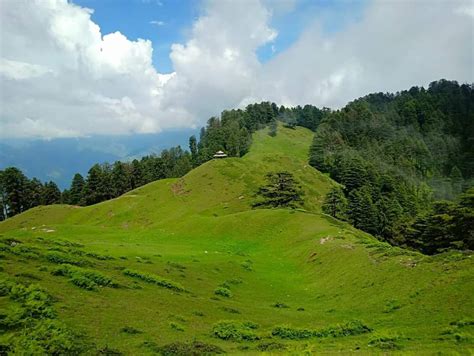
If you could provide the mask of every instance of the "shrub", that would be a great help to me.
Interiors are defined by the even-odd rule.
[[[310,329],[295,328],[288,326],[278,326],[272,330],[272,335],[285,339],[293,339],[291,340],[305,339],[313,337],[341,337],[353,335],[357,335],[370,332],[373,330],[361,322],[356,320],[344,324],[340,324],[316,330]]]
[[[140,279],[148,283],[155,284],[162,287],[166,288],[171,289],[178,292],[182,292],[186,291],[184,287],[178,283],[161,277],[157,275],[145,273],[130,269],[126,269],[122,271],[124,275]]]
[[[286,350],[287,347],[284,344],[276,342],[265,342],[267,343],[262,343],[257,346],[257,349],[260,351],[269,351]]]
[[[288,308],[290,307],[286,304],[281,302],[277,302],[271,306],[274,306],[272,307],[279,308]]]
[[[310,338],[314,336],[314,332],[313,330],[297,328],[293,328],[288,326],[277,326],[279,327],[275,327],[272,331],[272,335],[275,336],[285,339],[297,340]]]
[[[200,355],[204,355],[221,354],[225,353],[224,350],[217,346],[198,341],[191,342],[176,342],[159,347],[154,347],[155,351],[164,356],[177,356]]]
[[[450,325],[452,325],[458,327],[470,326],[474,325],[474,319],[471,319],[465,318],[460,320],[451,322]]]
[[[60,276],[65,276],[70,278],[71,283],[81,288],[88,290],[97,290],[98,286],[109,287],[116,287],[119,285],[112,280],[112,279],[97,272],[92,270],[85,269],[70,265],[66,264],[62,264],[51,272],[53,275]]]
[[[260,338],[254,331],[258,326],[257,324],[250,322],[224,321],[220,321],[214,325],[212,332],[213,336],[223,340],[238,341],[250,341],[259,340]]]
[[[219,287],[214,290],[214,294],[229,298],[232,297],[232,291],[231,293],[230,289],[223,287]]]
[[[84,341],[82,337],[72,332],[61,323],[55,320],[48,319],[39,321],[33,328],[24,329],[22,333],[13,341],[11,350],[13,354],[25,354],[34,355],[38,354],[61,355],[72,355],[84,353],[88,349],[88,345]]]
[[[178,331],[184,331],[184,326],[182,324],[175,322],[170,322],[169,324],[172,329]]]
[[[120,331],[124,333],[131,334],[131,335],[138,334],[142,333],[142,331],[133,327],[129,326],[124,326]]]
[[[88,263],[85,261],[79,260],[72,257],[66,254],[61,253],[57,252],[48,252],[45,257],[48,261],[52,263],[61,264],[80,265],[84,265]]]
[[[229,307],[222,307],[222,310],[232,314],[240,314],[240,311],[236,309]]]
[[[251,260],[248,260],[242,263],[241,264],[241,265],[244,269],[248,271],[252,271],[253,269],[253,264]]]
[[[397,350],[401,348],[399,344],[397,344],[398,339],[399,340],[398,336],[389,335],[377,334],[379,335],[375,335],[371,338],[369,340],[368,346],[372,347],[376,347],[383,350]]]

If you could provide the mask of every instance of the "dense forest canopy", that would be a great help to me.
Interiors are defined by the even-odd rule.
[[[337,217],[344,217],[356,227],[394,243],[420,248],[420,238],[426,234],[419,221],[435,221],[427,216],[441,214],[441,203],[434,204],[434,200],[456,200],[459,195],[473,185],[474,171],[474,93],[472,85],[460,85],[456,82],[441,80],[430,84],[428,89],[414,87],[396,94],[371,94],[350,103],[345,107],[326,116],[317,128],[310,154],[310,164],[342,184],[342,189],[336,187],[328,197],[325,210]],[[449,247],[474,249],[472,230],[450,234],[451,243],[425,249],[431,253]],[[469,199],[462,198],[458,209],[464,209]],[[448,210],[455,215],[456,206],[451,206]]]
[[[316,132],[310,151],[310,164],[319,170],[328,174],[341,185],[330,192],[323,207],[325,212],[391,243],[418,249],[426,253],[435,253],[447,248],[474,249],[473,191],[469,189],[474,183],[474,85],[461,85],[453,81],[441,80],[430,84],[428,88],[416,87],[395,94],[385,93],[371,94],[356,100],[337,111],[308,105],[289,108],[268,102],[248,105],[245,109],[224,110],[219,117],[211,117],[201,130],[199,139],[192,135],[189,140],[189,151],[176,147],[165,150],[159,155],[151,155],[128,162],[117,161],[113,164],[97,164],[91,167],[86,178],[77,173],[73,179],[70,188],[61,193],[54,182],[43,183],[34,178],[30,180],[18,169],[13,167],[0,171],[0,220],[15,215],[35,206],[59,203],[89,205],[113,198],[155,180],[172,177],[181,177],[193,168],[211,159],[216,151],[222,150],[232,157],[241,157],[249,150],[253,131],[269,126],[269,135],[277,135],[277,120],[289,127],[302,126]]]

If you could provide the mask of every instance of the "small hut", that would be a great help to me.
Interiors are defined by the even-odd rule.
[[[220,150],[216,152],[213,156],[213,158],[225,158],[227,157],[227,153],[226,155],[223,151]]]

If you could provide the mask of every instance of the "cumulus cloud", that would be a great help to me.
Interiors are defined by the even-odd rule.
[[[50,137],[157,132],[163,129],[202,125],[209,116],[217,114],[223,109],[241,106],[254,101],[269,100],[288,105],[311,103],[320,106],[340,107],[350,100],[373,91],[395,91],[415,85],[423,85],[440,78],[455,79],[464,82],[473,82],[473,5],[467,1],[374,1],[369,3],[360,17],[340,30],[329,34],[323,31],[320,16],[316,18],[292,45],[264,64],[259,61],[256,51],[262,46],[274,42],[279,33],[271,26],[272,15],[298,7],[295,1],[248,0],[244,1],[205,0],[203,14],[194,22],[185,43],[172,44],[170,55],[173,67],[173,73],[158,73],[152,63],[152,45],[148,39],[132,41],[119,32],[104,34],[91,19],[92,11],[62,0],[0,1],[0,106],[0,137]]]
[[[349,101],[372,92],[398,91],[416,85],[426,85],[435,80],[443,78],[473,83],[474,79],[474,28],[469,8],[464,1],[435,1],[428,3],[424,1],[374,1],[365,9],[362,19],[352,22],[343,30],[329,35],[324,33],[318,21],[312,24],[292,46],[267,64],[261,71],[252,95],[243,100],[249,102],[264,99],[291,105],[310,103],[320,106],[341,107]]]

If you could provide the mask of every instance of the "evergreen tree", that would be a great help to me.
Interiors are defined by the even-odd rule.
[[[29,187],[28,187],[30,199],[28,208],[31,208],[43,204],[44,198],[44,187],[40,180],[36,178],[33,178],[32,180],[28,182]]]
[[[112,197],[117,197],[125,193],[131,189],[131,178],[128,170],[125,164],[119,161],[116,161],[113,166],[111,175],[112,193]]]
[[[43,196],[42,201],[43,205],[59,204],[61,201],[61,193],[58,187],[54,182],[50,181],[50,182],[45,183],[43,190]]]
[[[337,186],[332,188],[326,196],[322,208],[323,212],[336,218],[342,220],[347,220],[347,216],[348,202],[344,194],[344,193],[340,187]]]
[[[107,194],[105,184],[108,184],[104,178],[101,166],[98,164],[94,164],[88,172],[87,179],[84,188],[83,199],[84,205],[90,205],[98,203],[107,199]]]
[[[357,228],[373,234],[377,234],[377,211],[375,206],[372,200],[369,189],[364,188],[353,190],[349,193],[348,199],[349,201],[348,210],[350,222]]]
[[[195,167],[198,165],[198,149],[196,137],[194,135],[189,138],[189,146],[191,154],[191,156],[192,166]]]
[[[70,188],[69,193],[69,201],[66,203],[73,205],[79,205],[83,199],[83,192],[85,184],[85,183],[84,179],[82,175],[78,173],[76,173],[73,178]]]
[[[143,185],[144,183],[144,173],[139,161],[135,158],[132,162],[131,166],[130,179],[131,189],[134,189],[139,187]]]
[[[268,131],[269,136],[274,137],[277,135],[277,129],[278,127],[276,119],[275,119],[271,121],[269,127],[269,133]]]
[[[253,207],[272,207],[276,208],[283,207],[287,207],[294,208],[299,206],[303,203],[301,187],[296,183],[292,174],[288,172],[277,172],[275,173],[268,173],[266,177],[268,184],[259,188],[257,192],[257,195],[260,199],[253,204]]]
[[[28,180],[24,174],[18,169],[14,167],[10,167],[3,170],[1,185],[2,195],[4,200],[3,203],[6,217],[10,217],[20,213],[28,209],[30,199],[28,185]]]

